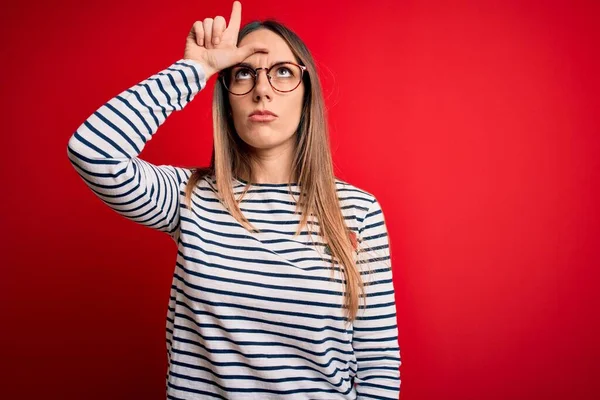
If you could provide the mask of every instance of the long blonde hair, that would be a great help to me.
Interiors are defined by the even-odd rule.
[[[259,29],[269,29],[284,39],[294,54],[298,63],[307,67],[307,72],[304,76],[305,91],[302,114],[296,133],[296,147],[289,182],[297,182],[300,186],[300,197],[296,204],[296,209],[302,216],[296,235],[300,234],[304,226],[315,223],[309,217],[316,217],[320,227],[319,234],[330,250],[333,263],[338,263],[346,283],[343,307],[346,311],[348,322],[355,321],[359,305],[359,297],[363,297],[365,308],[366,301],[363,282],[354,258],[357,242],[350,238],[351,233],[345,222],[338,200],[329,141],[326,112],[320,83],[313,58],[304,43],[293,31],[274,20],[252,22],[244,26],[239,33],[238,44],[248,34]],[[247,183],[239,200],[235,199],[231,183],[234,178],[242,176],[252,177],[250,158],[246,147],[235,131],[231,114],[228,93],[218,79],[215,84],[212,107],[214,143],[210,166],[195,169],[186,186],[185,195],[186,204],[190,209],[192,192],[197,183],[206,175],[215,176],[218,194],[223,204],[235,219],[247,229],[255,232],[259,231],[243,215],[238,205],[252,182]],[[332,267],[332,280],[336,269]]]

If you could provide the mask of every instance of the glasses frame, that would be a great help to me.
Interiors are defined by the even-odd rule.
[[[303,80],[305,71],[307,71],[307,67],[296,63],[290,62],[281,62],[274,64],[270,68],[261,67],[254,69],[245,65],[242,66],[253,74],[253,86],[246,92],[242,94],[235,93],[231,92],[227,86],[226,81],[226,74],[235,68],[240,66],[240,64],[237,64],[219,73],[219,77],[221,80],[223,85],[227,91],[233,95],[239,96],[243,96],[251,92],[255,88],[258,78],[259,71],[263,69],[266,70],[267,79],[270,85],[273,90],[282,93],[288,93],[298,88]],[[300,78],[298,83],[293,89],[289,90],[282,90],[276,89],[273,85],[271,81],[272,78],[270,74],[271,70],[276,67],[285,64],[290,64],[296,66],[300,68],[301,72]]]

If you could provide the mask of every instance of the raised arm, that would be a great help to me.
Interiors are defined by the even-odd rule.
[[[68,156],[73,166],[84,181],[103,202],[125,217],[142,224],[168,233],[175,238],[179,222],[179,200],[180,186],[189,179],[190,170],[169,166],[156,166],[137,157],[144,147],[172,112],[182,110],[205,86],[210,76],[245,59],[256,52],[267,52],[264,46],[250,45],[237,47],[241,16],[241,4],[236,1],[233,5],[229,25],[225,27],[225,19],[220,16],[195,22],[188,34],[183,58],[169,67],[121,93],[103,105],[84,121],[71,137],[68,144]]]
[[[104,104],[83,122],[68,141],[68,156],[73,166],[84,181],[103,202],[125,217],[147,226],[172,234],[178,223],[178,197],[180,184],[189,177],[189,171],[171,166],[155,166],[137,157],[171,112],[183,109],[206,84],[205,73],[201,65],[194,61],[182,59],[163,70],[119,94]]]

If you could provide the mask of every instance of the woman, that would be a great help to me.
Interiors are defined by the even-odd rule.
[[[374,195],[334,178],[321,90],[313,59],[296,34],[275,21],[254,22],[240,30],[241,4],[235,1],[228,26],[222,17],[196,22],[189,33],[183,59],[109,100],[79,127],[68,143],[68,156],[77,172],[101,200],[126,218],[169,234],[177,244],[178,250],[167,315],[167,397],[173,399],[398,399],[400,383],[396,317],[387,231],[380,206]],[[137,157],[171,112],[182,109],[203,89],[210,78],[218,74],[213,101],[214,145],[210,167],[197,169],[153,165]]]

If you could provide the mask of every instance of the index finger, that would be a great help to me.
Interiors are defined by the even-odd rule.
[[[229,22],[228,27],[233,29],[237,32],[239,32],[240,27],[241,23],[241,3],[238,1],[234,1],[232,8],[232,10]]]

